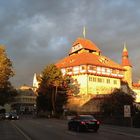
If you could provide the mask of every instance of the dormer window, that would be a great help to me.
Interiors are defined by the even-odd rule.
[[[108,59],[104,57],[100,57],[99,60],[101,63],[107,63],[108,61]]]
[[[73,46],[71,52],[72,53],[76,52],[81,49],[83,48],[81,44],[76,44],[78,45]]]
[[[69,55],[71,55],[75,53],[79,53],[79,50],[83,49],[87,52],[97,54],[95,55],[99,55],[101,51],[100,50],[94,43],[87,39],[79,38],[74,42],[74,43],[70,51]]]
[[[74,59],[73,59],[69,61],[71,62],[70,63],[74,62]]]

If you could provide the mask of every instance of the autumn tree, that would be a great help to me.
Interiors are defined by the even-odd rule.
[[[15,89],[13,88],[9,80],[14,74],[12,68],[12,63],[8,57],[7,56],[4,46],[0,45],[0,105],[4,105],[5,103],[10,101],[15,93],[16,93]]]
[[[53,114],[59,113],[63,111],[63,106],[66,104],[67,100],[67,80],[68,82],[67,78],[62,75],[61,70],[57,68],[54,64],[49,64],[51,65],[47,65],[45,69],[43,71],[41,75],[41,80],[40,85],[38,91],[37,103],[37,107],[39,110],[50,111],[48,112],[53,112]]]

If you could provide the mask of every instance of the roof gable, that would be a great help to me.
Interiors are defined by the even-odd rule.
[[[87,39],[79,38],[78,38],[73,44],[71,49],[69,53],[70,54],[71,54],[78,51],[79,49],[80,51],[83,47],[83,49],[91,50],[97,52],[101,52],[101,50],[91,41]]]

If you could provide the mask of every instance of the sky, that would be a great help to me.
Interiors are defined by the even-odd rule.
[[[15,75],[11,80],[13,85],[17,87],[24,85],[24,84],[32,86],[33,77],[34,73],[38,74],[42,72],[45,67],[49,64],[54,63],[68,55],[70,49],[74,41],[79,37],[83,37],[83,27],[86,26],[86,38],[92,41],[102,50],[102,54],[106,56],[119,63],[121,63],[121,59],[123,47],[124,42],[126,42],[129,54],[129,58],[132,64],[133,68],[133,80],[137,82],[140,78],[140,63],[139,65],[140,57],[140,0],[0,0],[0,44],[6,45],[6,51],[8,56],[12,62]]]

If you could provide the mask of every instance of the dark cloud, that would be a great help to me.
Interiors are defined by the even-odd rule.
[[[86,26],[87,33],[86,36],[90,39],[97,44],[97,46],[101,49],[103,54],[120,63],[121,61],[121,55],[123,48],[123,43],[127,41],[127,47],[129,52],[130,58],[133,64],[134,81],[140,78],[139,66],[137,64],[138,60],[140,59],[139,54],[140,49],[139,45],[140,43],[139,39],[140,33],[139,29],[140,27],[140,8],[139,10],[140,0],[101,0],[103,1],[95,0],[13,0],[15,1],[8,0],[6,1],[2,0],[0,3],[0,43],[7,45],[7,51],[8,55],[13,62],[14,70],[15,68],[16,76],[12,80],[13,84],[17,86],[24,84],[32,84],[32,80],[34,72],[40,73],[43,69],[48,63],[53,63],[67,55],[72,44],[77,38],[82,36],[82,30],[83,26]]]

